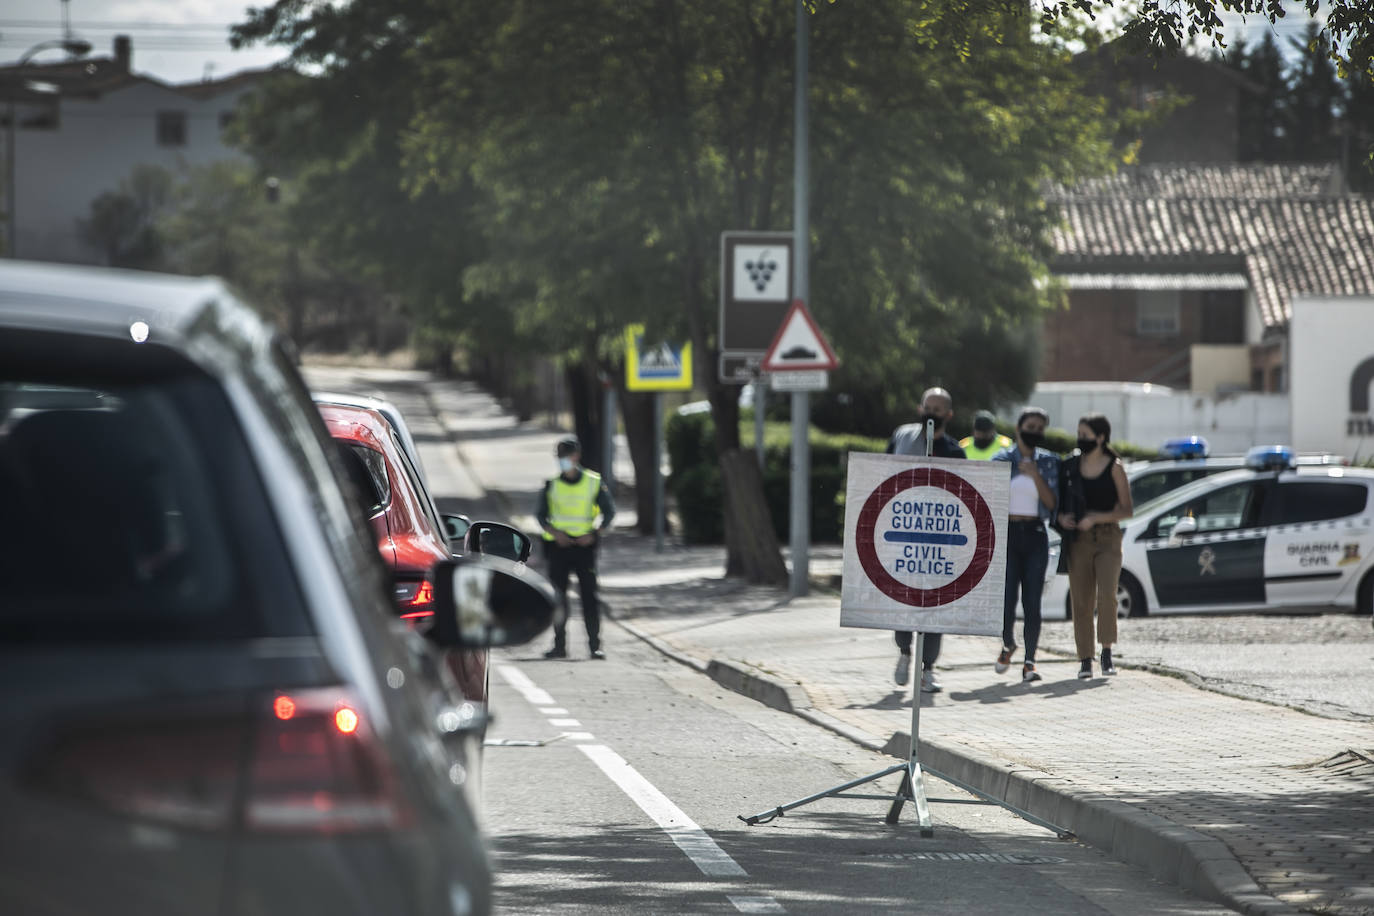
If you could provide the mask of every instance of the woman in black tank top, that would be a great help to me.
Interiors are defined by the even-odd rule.
[[[1110,447],[1110,423],[1102,414],[1089,414],[1080,419],[1078,430],[1078,453],[1063,463],[1060,492],[1062,509],[1057,526],[1064,532],[1068,561],[1075,642],[1080,661],[1079,679],[1092,678],[1092,651],[1097,640],[1102,644],[1100,660],[1102,675],[1116,674],[1110,650],[1117,637],[1117,589],[1121,566],[1122,533],[1119,522],[1133,514],[1129,485],[1120,459]]]

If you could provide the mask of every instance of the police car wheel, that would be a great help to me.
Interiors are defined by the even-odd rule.
[[[1356,613],[1362,615],[1374,615],[1374,571],[1369,571],[1361,582],[1357,592]]]
[[[1129,573],[1123,571],[1120,576],[1117,592],[1118,617],[1143,617],[1149,615],[1144,596],[1143,590],[1135,578]]]

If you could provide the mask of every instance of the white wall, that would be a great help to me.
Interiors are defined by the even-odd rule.
[[[250,87],[239,84],[211,98],[193,98],[155,82],[139,82],[94,98],[63,98],[57,130],[19,129],[16,138],[16,254],[23,258],[77,262],[98,261],[100,256],[79,240],[78,221],[89,217],[91,202],[103,192],[117,190],[137,165],[150,164],[176,169],[184,164],[199,165],[240,155],[221,140],[220,115],[232,111],[238,99]],[[162,147],[157,143],[157,111],[185,111],[187,116],[187,143],[182,147]]]
[[[1374,435],[1370,435],[1371,413],[1352,413],[1351,392],[1353,371],[1364,361],[1374,357],[1374,297],[1297,296],[1293,302],[1289,346],[1289,374],[1293,411],[1292,425],[1294,438],[1302,449],[1336,452],[1357,460],[1374,459]]]
[[[1217,396],[1177,391],[1166,387],[1127,383],[1043,383],[1034,390],[1028,402],[1049,411],[1052,427],[1074,430],[1079,417],[1090,412],[1104,413],[1112,424],[1112,439],[1147,447],[1159,447],[1166,439],[1197,434],[1207,439],[1213,454],[1238,454],[1256,445],[1280,444],[1290,442],[1289,398],[1284,395],[1251,393]],[[1014,420],[1019,408],[1003,414]]]

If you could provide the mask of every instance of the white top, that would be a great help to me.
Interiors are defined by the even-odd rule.
[[[1018,516],[1038,517],[1040,502],[1038,491],[1034,481],[1029,475],[1019,474],[1011,478],[1010,483],[1008,506],[1009,515]]]

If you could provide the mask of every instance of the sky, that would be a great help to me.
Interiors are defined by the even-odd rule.
[[[0,63],[12,63],[38,42],[62,37],[63,10],[66,6],[74,35],[92,42],[92,56],[111,56],[115,34],[128,34],[133,40],[133,70],[172,83],[194,82],[207,78],[223,78],[241,70],[269,66],[284,57],[283,49],[261,47],[235,52],[227,42],[229,25],[243,20],[248,5],[267,6],[272,0],[181,0],[70,0],[65,4],[58,0],[0,0]],[[47,51],[35,60],[62,60],[61,51]]]
[[[281,48],[257,48],[236,52],[230,49],[227,41],[228,25],[242,20],[249,3],[244,0],[66,0],[3,0],[0,4],[0,63],[13,62],[39,41],[61,37],[64,5],[76,36],[92,41],[94,55],[109,56],[115,34],[129,34],[133,40],[133,66],[135,71],[174,83],[226,77],[240,70],[268,66],[285,56]],[[1301,36],[1307,16],[1297,3],[1288,4],[1293,12],[1275,27],[1259,16],[1244,24],[1236,16],[1224,15],[1228,41],[1239,36],[1251,45],[1261,39],[1265,31],[1273,31],[1281,49],[1289,52],[1289,39]],[[39,59],[61,59],[60,52],[49,52]],[[259,5],[267,5],[272,0],[254,0]]]

